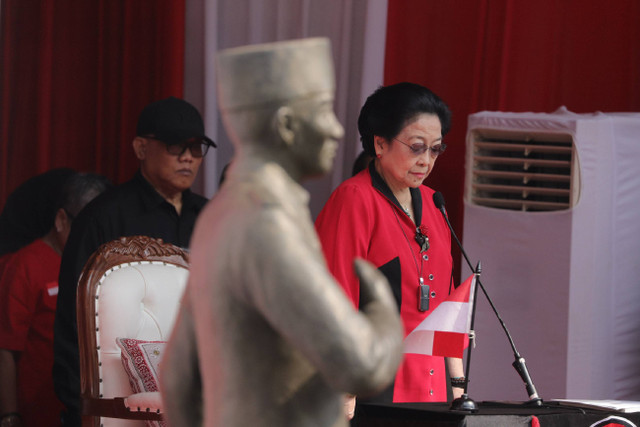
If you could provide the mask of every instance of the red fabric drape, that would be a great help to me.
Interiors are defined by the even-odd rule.
[[[138,114],[147,103],[168,96],[182,96],[185,12],[184,0],[101,0],[97,1],[75,0],[42,1],[38,0],[3,0],[1,13],[2,25],[0,81],[0,209],[12,190],[27,178],[55,167],[69,167],[82,171],[96,171],[119,183],[129,178],[138,167],[131,146]]]
[[[389,1],[384,84],[410,81],[427,86],[444,99],[453,110],[453,129],[445,139],[449,146],[446,152],[439,160],[427,184],[443,193],[447,202],[447,210],[458,235],[462,238],[465,141],[468,115],[482,110],[551,112],[564,105],[570,110],[579,113],[599,111],[640,111],[640,2],[633,0],[606,2],[595,0],[542,0],[531,2],[512,0],[477,0],[458,2],[434,0]],[[468,254],[480,258],[482,254]]]

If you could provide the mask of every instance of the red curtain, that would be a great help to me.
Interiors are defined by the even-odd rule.
[[[389,1],[387,39],[385,63],[385,85],[409,80],[427,86],[444,99],[453,110],[453,129],[445,139],[449,146],[446,152],[439,160],[427,184],[444,194],[448,212],[458,236],[462,239],[464,167],[467,115],[483,110],[552,112],[562,106],[579,113],[600,111],[613,112],[640,111],[640,3],[636,0],[617,0],[609,3],[596,0],[473,0],[452,2],[436,0]]]
[[[116,184],[128,179],[138,167],[131,146],[138,114],[147,103],[170,95],[182,96],[184,43],[184,0],[60,0],[52,1],[30,0],[3,0],[1,13],[0,124],[0,209],[12,190],[27,178],[55,167],[70,167],[80,171],[93,171],[104,174]]]

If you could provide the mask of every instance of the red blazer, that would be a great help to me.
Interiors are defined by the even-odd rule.
[[[415,215],[429,240],[429,248],[424,253],[415,238],[417,226],[404,212],[388,187],[372,166],[343,182],[332,194],[316,220],[316,226],[329,268],[357,308],[359,299],[359,283],[353,268],[353,259],[359,257],[368,260],[381,270],[388,279],[397,303],[405,328],[405,337],[444,300],[450,291],[452,273],[451,236],[441,212],[435,208],[432,200],[433,190],[425,186],[411,190]],[[447,401],[445,366],[443,357],[406,354],[391,388],[371,400],[387,402]],[[420,276],[430,288],[429,309],[425,311],[418,310],[418,289]]]

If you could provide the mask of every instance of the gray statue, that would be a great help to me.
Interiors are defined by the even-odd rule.
[[[329,40],[317,38],[242,47],[223,51],[217,56],[219,103],[227,133],[235,145],[236,152],[221,189],[199,217],[192,239],[191,271],[181,310],[162,364],[162,388],[167,420],[172,427],[213,426],[236,427],[257,426],[348,426],[348,419],[343,408],[346,394],[365,396],[379,391],[391,382],[402,356],[403,327],[385,278],[374,267],[360,259],[355,264],[362,286],[361,312],[357,312],[327,269],[308,207],[309,195],[300,184],[303,179],[329,172],[343,130],[333,113],[334,79]]]

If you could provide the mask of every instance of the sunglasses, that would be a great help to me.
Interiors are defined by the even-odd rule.
[[[177,156],[182,156],[188,148],[190,150],[191,154],[194,158],[201,158],[205,156],[208,151],[211,144],[207,141],[200,138],[192,138],[181,142],[176,144],[169,144],[163,141],[156,138],[150,137],[145,137],[149,139],[154,139],[164,143],[166,149],[169,154]]]
[[[395,140],[410,148],[411,152],[416,156],[423,155],[426,151],[430,150],[431,157],[436,158],[443,153],[446,149],[447,145],[443,143],[437,144],[430,147],[424,143],[408,144],[396,138],[392,138]]]

